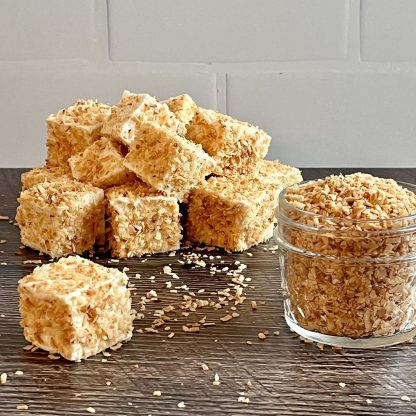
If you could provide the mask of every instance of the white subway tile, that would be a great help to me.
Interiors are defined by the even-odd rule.
[[[158,0],[150,2],[145,0],[109,0],[109,17],[110,55],[112,60],[131,61],[185,62],[237,62],[334,59],[342,59],[345,54],[345,45],[347,0],[265,0],[261,1],[245,0]]]
[[[0,88],[2,95],[0,102],[1,125],[1,135],[0,167],[28,167],[43,164],[46,153],[46,133],[45,120],[48,115],[70,105],[78,98],[96,98],[104,102],[116,103],[120,97],[123,89],[129,89],[134,92],[147,92],[160,98],[165,98],[186,92],[190,94],[197,102],[206,107],[216,107],[216,91],[215,76],[205,73],[183,72],[179,74],[148,71],[150,72],[142,73],[133,68],[111,68],[105,71],[86,70],[81,68],[69,70],[62,66],[55,68],[51,65],[39,66],[26,65],[25,68],[15,69],[11,66],[8,70],[0,69]]]
[[[416,61],[416,0],[362,0],[361,7],[361,55],[363,60],[370,61]]]
[[[0,60],[30,60],[88,58],[92,50],[94,31],[94,0],[73,0],[69,1],[57,0],[1,0],[0,5]]]
[[[416,106],[416,73],[383,73],[371,71],[364,73],[345,72],[341,73],[275,73],[228,75],[228,109],[230,114],[238,118],[258,124],[272,135],[273,139],[268,158],[276,159],[299,166],[309,167],[320,166],[358,167],[362,166],[379,167],[416,167],[416,131],[414,110]]]

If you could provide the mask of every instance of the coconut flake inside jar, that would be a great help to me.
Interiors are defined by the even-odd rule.
[[[288,188],[279,195],[278,226],[275,231],[275,237],[279,246],[286,320],[290,327],[304,337],[331,345],[362,348],[391,345],[402,342],[416,335],[416,186],[360,173],[345,176],[341,175],[301,183]]]

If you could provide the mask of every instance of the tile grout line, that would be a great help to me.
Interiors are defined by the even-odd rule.
[[[361,4],[360,0],[350,0],[347,4],[346,44],[346,50],[345,63],[356,64],[360,68],[361,60],[361,47],[360,30],[361,8]]]
[[[93,57],[93,64],[97,64],[101,66],[102,63],[109,63],[110,50],[109,45],[109,32],[108,9],[108,0],[95,0],[93,5],[94,11],[93,15],[94,21],[94,36],[93,40],[94,44]]]
[[[227,109],[228,111],[227,104],[227,74],[223,72],[218,72],[214,75],[216,75],[216,99],[217,109],[219,112],[227,114]]]

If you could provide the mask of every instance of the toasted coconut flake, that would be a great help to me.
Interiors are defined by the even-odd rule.
[[[29,406],[25,404],[20,404],[16,406],[16,409],[20,411],[24,411],[29,410]]]
[[[1,373],[0,378],[0,384],[6,384],[7,380],[7,373]]]
[[[226,322],[232,319],[234,317],[231,315],[227,315],[220,318],[220,320],[224,322]]]
[[[247,397],[241,396],[238,397],[238,402],[240,403],[244,403],[248,404],[250,401],[251,400]]]

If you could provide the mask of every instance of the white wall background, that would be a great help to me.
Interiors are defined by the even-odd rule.
[[[416,0],[408,0],[70,0],[0,0],[0,167],[28,167],[42,164],[45,157],[45,119],[47,115],[69,105],[78,98],[91,98],[116,103],[123,89],[149,93],[161,98],[187,92],[202,106],[213,108],[259,125],[274,137],[268,157],[299,166],[416,167]]]

